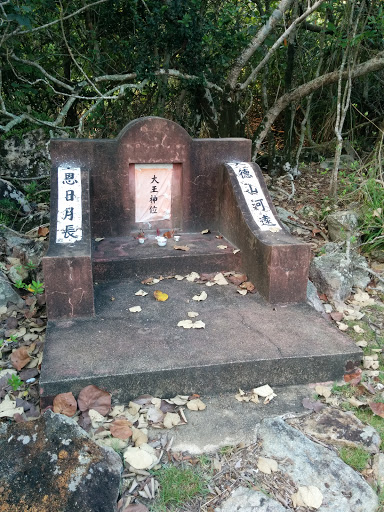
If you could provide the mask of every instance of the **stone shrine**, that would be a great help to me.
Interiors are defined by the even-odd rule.
[[[46,403],[57,393],[71,390],[75,393],[90,383],[103,387],[122,400],[144,392],[166,395],[177,393],[226,391],[263,384],[293,384],[339,378],[347,361],[361,358],[361,354],[346,336],[338,332],[305,303],[310,259],[310,248],[291,236],[279,221],[258,166],[251,162],[251,141],[246,139],[193,139],[176,123],[155,116],[130,122],[115,140],[56,139],[51,142],[52,169],[51,186],[51,236],[49,250],[43,261],[49,323],[41,379],[41,394]],[[180,279],[193,272],[200,274],[243,273],[258,293],[241,296],[234,285],[205,287],[210,278]],[[196,312],[205,324],[204,330],[183,329],[177,325],[190,309]],[[159,302],[152,296],[155,287],[169,295],[167,302]],[[203,289],[209,297],[204,303],[194,299]],[[162,248],[156,236],[166,232],[168,238]],[[156,287],[146,286],[147,278],[156,278]],[[139,312],[133,314],[129,307],[140,303]],[[148,297],[135,295],[143,287]],[[180,237],[180,243],[172,239],[173,233]]]

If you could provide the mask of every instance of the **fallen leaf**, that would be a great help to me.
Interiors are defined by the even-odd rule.
[[[156,279],[156,278],[151,277],[146,279],[142,281],[141,280],[141,284],[152,285],[156,284],[160,282],[160,279]]]
[[[192,328],[198,329],[199,328],[205,328],[205,323],[200,320],[199,320],[194,323],[193,322]]]
[[[359,325],[354,325],[353,327],[354,331],[358,334],[361,334],[365,332]]]
[[[41,237],[45,237],[47,236],[49,232],[49,228],[44,226],[40,226],[38,229],[38,236]]]
[[[252,390],[253,393],[264,398],[274,394],[274,392],[272,388],[267,384],[268,385],[261,386]]]
[[[354,368],[350,370],[344,375],[344,380],[345,382],[349,382],[350,384],[355,386],[356,385],[361,381],[362,376],[362,372],[361,368]]]
[[[124,410],[124,405],[117,405],[119,406],[114,406],[111,411],[110,411],[108,415],[111,417],[115,417],[123,414]]]
[[[237,289],[237,291],[239,294],[243,296],[247,295],[247,290],[245,289]]]
[[[143,445],[139,447],[128,447],[123,456],[125,461],[134,468],[140,470],[144,470],[149,468],[157,461],[157,457],[143,448]]]
[[[208,234],[212,232],[208,229],[204,229],[206,230],[201,231],[201,234]]]
[[[56,396],[53,401],[53,412],[65,415],[71,418],[76,413],[77,409],[77,403],[75,398],[71,391],[66,393],[62,393]]]
[[[240,288],[245,289],[250,292],[253,292],[255,289],[255,287],[252,282],[248,281],[247,281],[240,284]]]
[[[19,371],[24,367],[31,361],[31,357],[29,355],[26,347],[20,347],[12,352],[11,357],[10,355],[11,362],[14,368]]]
[[[131,437],[133,432],[132,431],[131,427],[132,425],[128,420],[124,419],[115,419],[110,425],[110,431],[113,437],[123,440],[126,440]]]
[[[366,340],[360,340],[355,343],[356,345],[357,346],[361,348],[367,347],[368,343]]]
[[[148,438],[147,434],[140,429],[133,427],[132,428],[132,440],[134,443],[136,447],[138,447],[148,442]]]
[[[149,512],[149,509],[144,505],[140,503],[132,504],[131,503],[126,506],[125,507],[124,502],[122,498],[118,503],[118,512]]]
[[[318,295],[320,300],[327,302],[328,302],[328,300],[327,296],[323,293]]]
[[[227,278],[231,283],[236,285],[237,286],[238,286],[246,281],[247,281],[247,276],[244,274],[235,274],[233,275],[227,277]]]
[[[191,400],[187,402],[187,408],[192,411],[199,411],[204,410],[206,409],[206,405],[198,398],[197,399]]]
[[[186,276],[176,275],[174,276],[176,280],[180,281],[184,279],[185,277]]]
[[[375,300],[371,298],[367,292],[364,292],[360,290],[360,291],[355,294],[351,304],[353,304],[357,303],[361,306],[367,306],[375,304]]]
[[[105,239],[103,238],[105,237],[100,237],[93,239],[96,241],[94,242],[99,242]]]
[[[337,322],[341,322],[342,319],[343,321],[344,315],[342,312],[331,312],[330,315],[333,320]]]
[[[359,400],[355,397],[349,397],[347,401],[354,407],[359,407],[365,405],[367,404]]]
[[[302,401],[302,404],[304,408],[318,412],[324,408],[325,406],[324,404],[319,401],[312,400],[308,398],[304,398]]]
[[[187,395],[176,395],[176,396],[172,398],[167,400],[167,402],[177,405],[184,405],[187,403],[189,396]]]
[[[222,273],[217,273],[214,278],[214,282],[219,285],[228,285],[228,281],[226,279],[223,275]]]
[[[378,208],[374,210],[373,209],[372,216],[375,217],[380,217],[382,212],[382,208]]]
[[[240,252],[240,249],[234,249],[233,252],[233,254],[238,254],[236,253]]]
[[[13,418],[15,414],[23,414],[24,410],[23,407],[16,407],[16,401],[11,400],[9,396],[10,395],[6,395],[4,399],[0,404],[0,418],[2,417],[6,417]]]
[[[348,325],[341,322],[336,322],[338,326],[339,330],[344,331],[348,330]]]
[[[168,295],[166,293],[162,292],[159,290],[155,290],[154,292],[154,296],[157,301],[163,302],[167,300],[168,300]]]
[[[99,424],[105,421],[105,420],[104,416],[97,411],[93,409],[89,409],[88,413],[92,424],[93,429],[94,428],[98,428]]]
[[[163,421],[164,417],[164,413],[159,408],[155,406],[152,406],[148,408],[147,415],[147,420],[153,423],[159,423]]]
[[[139,291],[134,294],[137,296],[144,296],[148,295],[148,293],[140,289]]]
[[[107,392],[101,389],[94,385],[89,385],[81,390],[78,397],[78,406],[81,412],[90,410],[88,409],[93,409],[95,410],[104,416],[107,415],[111,408],[111,395]]]
[[[326,398],[329,398],[331,395],[331,390],[327,387],[322,385],[319,385],[315,386],[315,391],[317,394]]]
[[[187,246],[186,245],[184,246],[175,245],[174,248],[175,250],[179,250],[187,252],[191,249]]]
[[[139,306],[136,306],[129,308],[129,311],[133,313],[140,312],[142,311],[142,308]]]
[[[193,318],[199,316],[199,313],[195,312],[188,312],[188,316],[191,318]]]
[[[177,325],[178,327],[182,327],[186,329],[188,329],[192,328],[192,324],[193,324],[192,320],[181,320],[183,321],[179,321]]]
[[[275,227],[271,226],[273,227],[269,227],[269,231],[275,233],[280,231],[282,229],[279,227]]]
[[[200,295],[196,295],[191,299],[197,301],[201,301],[206,300],[207,296],[207,293],[204,291],[202,291]]]
[[[195,272],[192,272],[186,276],[187,281],[192,282],[196,281],[195,280],[200,278],[200,276],[199,274]]]
[[[258,460],[257,464],[257,468],[263,473],[268,474],[278,471],[278,464],[276,460],[262,457],[259,457]]]
[[[163,423],[165,428],[169,429],[179,424],[181,420],[179,414],[175,413],[167,412],[164,418],[164,419]]]
[[[321,492],[317,487],[313,486],[303,486],[299,487],[297,492],[291,496],[292,502],[294,508],[302,506],[317,509],[322,505],[323,500],[323,496]]]
[[[216,247],[222,250],[224,250],[228,248],[228,246],[224,245],[219,245]]]

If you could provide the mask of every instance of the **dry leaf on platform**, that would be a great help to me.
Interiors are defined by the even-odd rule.
[[[188,329],[192,328],[193,323],[192,320],[181,320],[183,321],[179,321],[177,325],[178,327],[182,327],[186,329]]]
[[[342,323],[344,322],[336,322],[338,326],[339,330],[344,331],[348,330],[349,325]]]
[[[142,445],[141,447],[128,447],[123,456],[125,461],[134,468],[140,470],[144,470],[149,468],[155,463],[157,459],[155,455],[145,450]]]
[[[213,280],[218,285],[228,285],[228,281],[226,279],[223,275],[222,273],[217,273],[219,274],[216,274]]]
[[[353,300],[352,299],[352,304],[357,304],[363,307],[367,306],[372,305],[376,302],[371,298],[368,293],[364,292],[360,290],[360,291],[355,294]]]
[[[139,291],[134,294],[137,296],[144,296],[148,295],[148,293],[140,289]]]
[[[240,284],[240,288],[245,289],[250,292],[253,292],[255,289],[255,287],[252,282],[248,281],[247,281]]]
[[[197,399],[191,400],[187,402],[187,408],[192,411],[199,411],[204,410],[206,409],[206,405],[198,398]]]
[[[238,254],[236,253],[240,252],[240,249],[234,249],[233,252],[233,254]]]
[[[78,397],[78,405],[79,409],[83,412],[91,409],[95,410],[104,416],[110,411],[111,407],[111,395],[107,392],[93,385],[89,385],[81,390]]]
[[[199,316],[199,313],[195,312],[188,312],[188,317],[193,318]]]
[[[347,401],[354,407],[359,407],[367,404],[359,400],[355,397],[354,396],[347,399]]]
[[[212,232],[208,229],[206,229],[202,231],[201,230],[201,234],[208,234]]]
[[[179,424],[181,420],[181,419],[179,415],[180,414],[174,413],[169,412],[165,415],[163,423],[165,428],[169,429]]]
[[[222,250],[224,250],[228,248],[228,246],[224,245],[219,245],[216,247]]]
[[[321,492],[317,487],[313,486],[303,486],[299,487],[297,492],[291,496],[292,502],[294,508],[302,506],[316,509],[320,508],[323,501],[323,496]]]
[[[40,226],[38,229],[38,236],[41,237],[45,237],[47,236],[49,232],[49,228],[44,226]]]
[[[324,397],[325,398],[329,398],[331,395],[331,390],[325,386],[321,385],[317,385],[316,387],[315,385],[315,392],[319,395]]]
[[[247,290],[245,289],[237,289],[237,291],[239,294],[243,296],[247,295]]]
[[[16,401],[11,400],[9,396],[10,395],[6,395],[2,402],[0,404],[0,418],[3,417],[8,417],[12,419],[15,414],[23,414],[24,410],[23,407],[16,407]]]
[[[191,249],[189,247],[185,245],[183,246],[175,245],[174,248],[175,250],[179,250],[187,252]]]
[[[157,301],[163,302],[167,300],[168,300],[168,295],[166,293],[162,292],[159,290],[155,290],[154,292],[154,296]]]
[[[252,392],[255,394],[264,398],[269,396],[274,393],[273,389],[267,384],[253,389]]]
[[[154,406],[152,406],[148,408],[147,415],[147,420],[153,423],[158,423],[162,422],[164,418],[164,413],[159,409],[161,408]]]
[[[197,329],[201,328],[205,328],[205,323],[203,321],[199,320],[195,322],[192,326],[192,328]]]
[[[104,237],[100,237],[93,239],[96,241],[94,242],[99,242],[105,239]]]
[[[131,428],[132,424],[128,420],[124,419],[115,419],[110,425],[110,431],[113,437],[123,440],[126,440],[131,437],[133,432]]]
[[[53,412],[65,415],[71,418],[76,413],[77,409],[77,401],[71,391],[66,393],[62,393],[56,396],[53,401]]]
[[[184,279],[185,277],[186,276],[176,275],[174,276],[176,280],[180,281]]]
[[[341,322],[343,320],[344,316],[345,315],[341,312],[335,311],[334,313],[333,310],[330,314],[331,318],[335,321],[337,322]]]
[[[201,301],[206,300],[207,296],[207,293],[204,291],[202,291],[200,295],[196,295],[191,299],[197,301]]]
[[[189,396],[190,395],[176,395],[176,396],[172,398],[167,400],[168,403],[171,403],[175,405],[184,405],[187,403]]]
[[[141,284],[152,285],[156,284],[160,282],[160,279],[156,279],[156,278],[151,277],[146,279],[142,281],[141,280]]]
[[[263,473],[268,474],[278,471],[278,464],[276,460],[262,457],[258,458],[257,466],[259,470]]]
[[[199,274],[195,272],[191,272],[191,273],[185,276],[188,282],[194,282],[195,280],[200,278],[200,276]]]
[[[363,334],[365,332],[364,329],[363,329],[358,325],[354,325],[353,327],[354,331],[358,334]]]
[[[369,405],[370,408],[374,414],[384,418],[384,403],[380,402],[370,402]]]
[[[366,340],[360,340],[355,343],[356,345],[357,346],[361,348],[367,347],[368,343]]]
[[[136,447],[138,447],[148,442],[148,435],[140,429],[133,427],[132,428],[132,440],[134,443]]]
[[[105,421],[105,420],[104,416],[97,411],[93,409],[89,409],[88,413],[91,420],[92,426],[94,428],[98,428],[99,424]]]
[[[20,347],[12,352],[11,357],[10,355],[11,362],[14,368],[19,371],[23,368],[31,361],[31,357],[29,355],[26,347]]]
[[[129,311],[133,313],[140,312],[142,311],[142,308],[139,306],[136,306],[129,308]]]

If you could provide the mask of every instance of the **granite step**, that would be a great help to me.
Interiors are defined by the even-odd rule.
[[[279,306],[266,303],[257,293],[241,296],[232,284],[211,287],[186,280],[165,279],[153,286],[143,285],[139,279],[101,283],[95,286],[96,317],[49,321],[47,331],[41,378],[42,404],[48,404],[57,393],[71,391],[76,395],[85,385],[94,384],[111,392],[115,401],[124,402],[143,393],[166,397],[181,393],[218,394],[224,392],[235,392],[239,388],[248,389],[267,383],[275,387],[341,379],[348,361],[361,361],[362,353],[349,337],[339,331],[307,304]],[[185,329],[177,325],[179,321],[187,319],[190,311],[200,314],[192,321],[200,320],[206,324],[204,329]],[[157,302],[153,294],[156,288],[170,295],[166,302]],[[205,290],[208,297],[203,301],[196,301],[192,298]],[[143,309],[136,314],[129,311],[131,306],[139,306]],[[140,288],[149,293],[144,297],[134,295]]]
[[[204,235],[200,233],[182,233],[178,243],[171,237],[165,247],[159,247],[156,238],[156,234],[146,234],[145,244],[140,244],[134,236],[110,238],[105,238],[98,242],[94,242],[92,255],[93,267],[93,277],[95,282],[102,282],[116,279],[143,278],[154,275],[166,275],[185,274],[193,271],[200,272],[229,271],[241,269],[241,253],[233,253],[237,248],[216,232]],[[187,246],[190,251],[174,250],[174,246]],[[225,249],[218,248],[219,245],[228,247]]]

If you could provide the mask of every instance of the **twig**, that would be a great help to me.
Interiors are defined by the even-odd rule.
[[[358,268],[363,270],[368,271],[368,273],[372,274],[375,278],[384,283],[384,278],[383,278],[377,273],[370,268],[368,268],[362,265],[354,265],[355,268]]]

